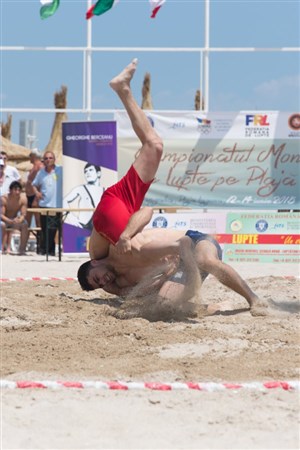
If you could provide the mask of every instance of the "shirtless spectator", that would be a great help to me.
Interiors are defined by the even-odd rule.
[[[13,181],[9,187],[9,194],[2,196],[1,209],[2,246],[2,251],[4,252],[6,247],[7,254],[11,252],[10,241],[10,235],[12,230],[16,229],[20,231],[21,235],[19,254],[24,255],[26,250],[26,246],[28,237],[28,225],[26,219],[25,220],[27,209],[27,202],[26,195],[22,193],[22,187],[21,183],[17,181]]]
[[[0,156],[0,192],[2,192],[2,188],[4,181],[5,176],[4,171],[4,162],[2,158]]]
[[[25,191],[27,199],[28,205],[27,203],[28,208],[38,208],[38,202],[36,198],[32,183],[38,172],[43,166],[42,160],[42,156],[38,149],[33,149],[29,156],[32,167],[29,172],[25,186]],[[27,210],[26,221],[30,227],[33,213],[34,215],[36,227],[41,227],[40,220],[40,214],[36,213],[28,212]]]
[[[7,154],[5,151],[1,151],[0,156],[4,164],[4,168],[2,185],[0,187],[0,195],[8,194],[10,185],[13,181],[17,181],[21,182],[21,178],[19,173],[17,169],[13,166],[7,164],[8,158]]]

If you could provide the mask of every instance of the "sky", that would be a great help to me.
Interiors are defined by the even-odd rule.
[[[210,53],[209,62],[209,111],[278,110],[295,112],[300,110],[300,54],[295,52],[226,53]],[[138,69],[131,87],[137,100],[141,104],[141,90],[145,72],[151,73],[151,93],[154,110],[193,110],[195,93],[200,86],[200,53],[186,52],[146,52],[130,50],[125,52],[117,51],[94,52],[92,59],[92,109],[122,109],[122,104],[108,86],[108,81],[135,57],[139,59]],[[204,0],[167,0],[154,19],[150,19],[150,6],[148,0],[120,0],[116,6],[101,16],[92,18],[92,46],[97,47],[186,47],[191,48],[204,46]],[[82,108],[83,52],[55,52],[29,51],[23,52],[1,51],[0,86],[1,121],[7,121],[7,112],[2,109],[25,108],[54,108],[54,93],[64,85],[68,86],[68,108]],[[300,46],[300,0],[251,0],[210,0],[210,47],[250,47],[271,48]],[[1,28],[0,34],[1,46],[18,46],[37,47],[54,46],[86,47],[86,20],[87,0],[61,0],[60,6],[55,15],[43,21],[39,17],[40,0],[0,0]],[[43,150],[49,141],[55,113],[13,113],[13,142],[19,143],[19,122],[23,119],[33,119],[37,121],[37,139],[34,145]],[[113,120],[112,114],[93,114],[91,120]],[[87,120],[86,115],[69,113],[68,118],[72,121]]]

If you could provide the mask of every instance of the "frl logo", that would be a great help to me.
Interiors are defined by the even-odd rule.
[[[246,115],[246,126],[252,125],[255,126],[269,126],[268,117],[267,115],[263,115],[257,114],[255,115]]]
[[[198,118],[197,116],[197,122],[200,124],[205,125],[209,125],[211,124],[211,120],[206,119],[202,118]]]

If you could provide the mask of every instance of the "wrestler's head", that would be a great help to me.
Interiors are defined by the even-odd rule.
[[[84,175],[87,183],[90,184],[96,184],[100,182],[101,174],[101,168],[100,166],[88,163],[87,163],[84,168]]]
[[[83,290],[90,291],[95,289],[102,288],[111,283],[115,280],[116,276],[111,266],[107,264],[105,259],[97,260],[94,259],[86,262],[79,267],[77,275],[78,280]]]

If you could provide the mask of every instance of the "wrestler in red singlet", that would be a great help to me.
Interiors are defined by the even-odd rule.
[[[153,180],[148,183],[144,183],[140,178],[134,167],[132,165],[127,173],[119,182],[105,190],[95,211],[93,218],[93,224],[96,231],[114,245],[118,241],[121,234],[124,230],[132,214],[140,209],[145,196]]]

